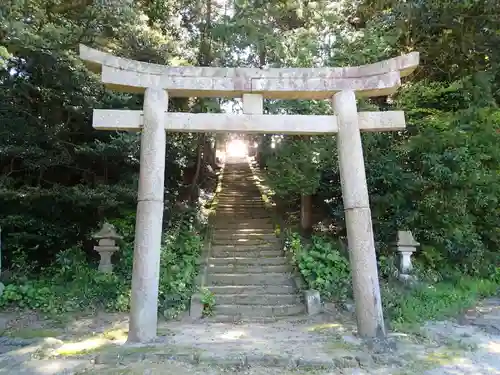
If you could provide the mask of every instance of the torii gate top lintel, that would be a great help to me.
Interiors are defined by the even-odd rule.
[[[102,82],[111,89],[128,92],[142,92],[149,87],[166,89],[172,97],[240,97],[245,93],[260,93],[264,98],[281,99],[329,99],[337,92],[347,90],[355,91],[358,96],[363,97],[389,95],[395,92],[401,84],[400,79],[412,73],[419,64],[419,53],[414,52],[372,64],[350,67],[300,68],[272,68],[268,69],[246,68],[192,67],[181,66],[174,67],[131,60],[80,45],[80,56],[94,72],[101,73]]]

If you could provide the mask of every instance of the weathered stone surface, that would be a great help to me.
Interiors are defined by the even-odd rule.
[[[223,132],[256,133],[317,134],[333,134],[338,132],[336,116],[306,115],[233,114],[221,113],[170,113],[165,114],[164,126],[167,131],[184,132]],[[94,109],[93,124],[94,128],[102,130],[114,130],[137,131],[144,126],[143,111],[134,110]],[[383,112],[358,112],[358,118],[360,131],[365,132],[388,131],[397,131],[405,128],[404,111],[385,111]]]
[[[415,69],[420,59],[417,52],[376,63],[357,67],[335,68],[274,68],[265,70],[252,68],[173,67],[169,67],[121,58],[80,45],[80,57],[95,71],[100,71],[103,82],[116,89],[132,92],[149,87],[168,89],[175,96],[241,96],[246,92],[256,91],[267,98],[281,98],[326,99],[335,92],[343,90],[359,90],[361,95],[370,96],[390,95],[400,84],[400,78],[409,74]]]
[[[379,62],[353,67],[298,68],[273,68],[269,69],[247,68],[196,67],[177,67],[143,62],[115,56],[111,54],[90,48],[80,44],[80,58],[86,62],[90,68],[96,72],[101,72],[101,66],[108,66],[128,70],[161,75],[194,77],[192,76],[221,77],[291,78],[298,77],[347,78],[356,78],[382,74],[394,71],[400,71],[402,77],[409,76],[418,65],[419,61],[418,51]]]
[[[145,342],[153,340],[156,336],[160,255],[162,228],[164,188],[166,134],[163,125],[165,112],[168,106],[168,95],[164,90],[148,89],[144,99],[144,117],[145,125],[141,137],[141,147],[139,184],[134,251],[132,286],[130,309],[130,325],[128,338],[130,342]]]
[[[321,300],[319,291],[315,290],[305,290],[304,293],[305,302],[308,315],[315,315],[321,312],[322,311]]]
[[[192,319],[198,319],[202,318],[203,314],[203,305],[201,301],[201,296],[198,292],[191,297],[189,310],[189,314]]]
[[[222,189],[218,197],[218,204],[213,222],[215,226],[213,232],[210,249],[210,256],[207,260],[205,284],[215,295],[215,319],[219,321],[266,320],[302,314],[306,311],[302,297],[298,292],[292,273],[293,268],[287,263],[280,241],[274,232],[272,214],[264,205],[247,160],[243,158],[228,161],[222,182]],[[252,107],[252,99],[255,108],[247,108],[248,111],[259,111],[262,97],[251,95],[247,98],[247,106]],[[252,201],[252,208],[244,207],[240,210],[240,202],[246,203]],[[256,215],[261,219],[253,219]]]
[[[398,231],[396,245],[396,249],[399,254],[400,258],[399,266],[400,278],[404,280],[408,280],[412,278],[408,276],[412,270],[411,256],[417,249],[420,244],[413,238],[411,231]]]
[[[339,131],[337,138],[341,183],[345,214],[348,240],[350,262],[352,270],[353,288],[356,306],[355,310],[358,324],[358,331],[361,336],[374,337],[385,335],[385,331],[380,291],[372,225],[362,147],[354,91],[337,93],[333,98],[333,106],[338,118]]]
[[[116,244],[116,240],[121,239],[123,236],[118,235],[113,225],[109,223],[104,223],[99,231],[92,236],[93,238],[98,240],[98,245],[94,246],[94,250],[100,254],[100,260],[98,270],[105,273],[111,273],[113,269],[111,258],[114,252],[120,249]]]
[[[319,316],[263,324],[257,323],[228,324],[205,322],[171,321],[160,325],[160,331],[168,332],[168,336],[154,344],[142,345],[106,345],[99,349],[99,354],[78,354],[74,357],[35,359],[43,345],[41,341],[37,344],[0,355],[0,374],[48,375],[76,374],[109,375],[120,373],[162,375],[166,374],[217,375],[242,371],[245,375],[283,375],[304,374],[331,375],[335,374],[380,375],[384,374],[461,375],[491,375],[500,372],[500,363],[498,352],[500,345],[500,335],[485,332],[483,325],[460,325],[453,321],[433,322],[424,325],[419,336],[400,332],[388,334],[388,340],[362,341],[371,345],[360,345],[360,339],[348,333],[354,331],[354,324],[345,316]],[[496,322],[500,311],[500,302],[492,298],[474,309],[477,313],[472,319],[482,324],[486,321]],[[86,327],[91,333],[95,328],[95,322],[87,319],[77,320],[68,324]],[[60,340],[47,340],[47,346],[59,346]],[[73,337],[67,339],[73,342],[86,339]]]
[[[262,115],[263,113],[263,95],[261,94],[243,94],[242,99],[243,109],[243,113],[245,114],[249,114]]]

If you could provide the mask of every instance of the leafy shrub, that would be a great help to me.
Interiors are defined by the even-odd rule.
[[[473,305],[480,298],[488,297],[498,292],[499,284],[494,280],[482,279],[470,277],[463,277],[454,281],[444,281],[433,284],[423,284],[411,289],[404,288],[401,284],[383,284],[381,289],[382,291],[382,301],[385,312],[392,322],[395,329],[401,329],[430,320],[444,319],[444,318],[455,315],[459,311]]]
[[[43,270],[36,280],[27,279],[26,273],[15,272],[0,299],[0,307],[15,307],[23,309],[35,309],[48,314],[58,314],[66,312],[103,308],[109,311],[129,311],[133,256],[133,231],[134,215],[128,215],[121,219],[113,221],[119,232],[125,234],[113,274],[99,272],[95,263],[88,263],[86,255],[80,245],[58,253],[55,264]],[[166,232],[161,250],[159,293],[159,312],[168,318],[174,316],[183,309],[193,291],[193,282],[196,275],[196,265],[202,242],[202,238],[193,220],[194,216],[192,212],[175,220],[175,225]]]
[[[333,299],[342,301],[352,294],[350,265],[348,260],[341,252],[342,248],[340,242],[334,242],[326,237],[320,236],[313,236],[310,243],[304,243],[298,233],[289,232],[287,234],[286,247],[287,251],[291,252],[293,261],[298,268],[305,280],[309,288],[318,290],[324,300],[329,300]]]
[[[202,245],[202,237],[195,225],[194,220],[194,216],[188,215],[179,221],[177,227],[173,229],[166,235],[165,242],[162,248],[159,291],[159,311],[167,318],[175,317],[180,310],[184,309],[190,297],[194,291],[194,282],[197,272],[197,264]]]
[[[208,317],[206,316],[211,316],[213,315],[215,311],[214,311],[216,303],[215,296],[213,292],[206,288],[201,289],[201,302],[203,305],[203,316]]]

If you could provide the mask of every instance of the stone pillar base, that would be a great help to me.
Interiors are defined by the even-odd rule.
[[[203,303],[201,302],[202,298],[201,294],[197,293],[193,295],[192,296],[190,301],[189,314],[190,318],[194,320],[201,319],[203,316]]]
[[[315,290],[304,290],[304,295],[307,313],[309,315],[315,315],[319,314],[322,310],[321,300],[319,291]]]

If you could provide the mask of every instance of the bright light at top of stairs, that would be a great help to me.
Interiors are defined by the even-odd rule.
[[[226,150],[227,156],[234,157],[243,157],[248,155],[248,148],[247,143],[240,139],[232,139],[228,144],[226,148]]]

